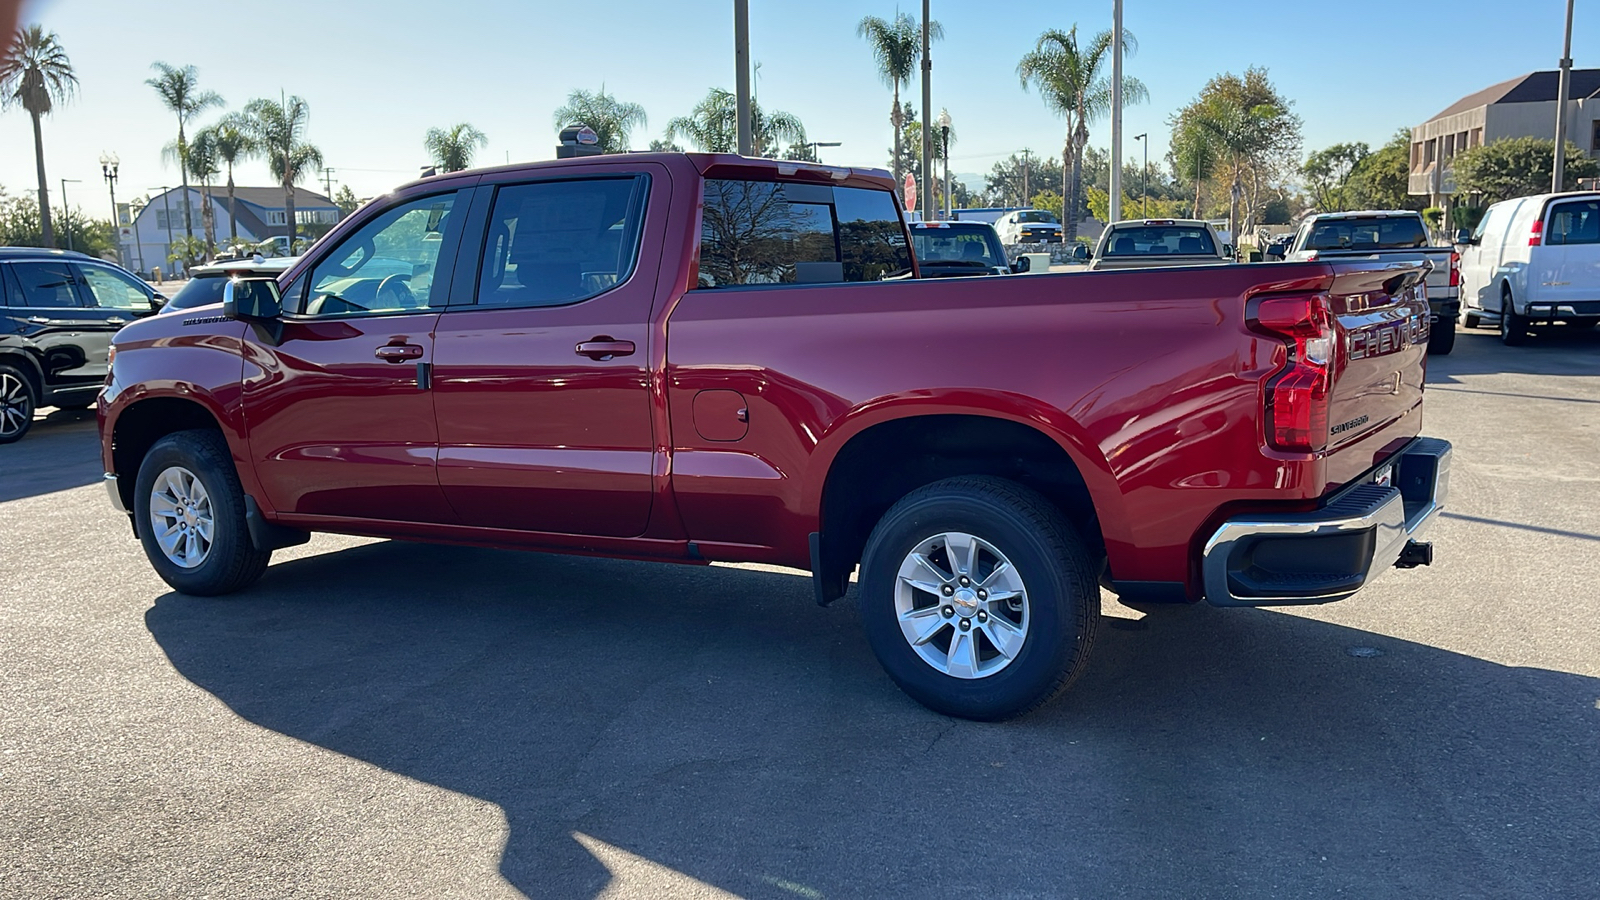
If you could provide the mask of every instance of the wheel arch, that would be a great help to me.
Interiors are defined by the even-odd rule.
[[[154,395],[142,397],[121,407],[107,424],[111,434],[105,453],[108,472],[118,475],[117,484],[125,508],[132,509],[134,486],[140,465],[151,447],[163,437],[176,432],[190,430],[209,430],[218,432],[230,446],[236,461],[240,458],[239,448],[235,447],[233,435],[223,425],[223,415],[194,396]]]

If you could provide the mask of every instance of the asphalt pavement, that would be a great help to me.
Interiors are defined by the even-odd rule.
[[[157,579],[101,487],[92,413],[51,412],[22,443],[0,448],[0,897],[548,897],[1596,897],[1600,883],[1600,332],[1552,336],[1518,349],[1476,330],[1431,365],[1424,431],[1455,442],[1451,505],[1434,530],[1435,566],[1389,573],[1349,602],[1291,611],[1179,608],[1146,617],[1114,603],[1086,676],[1058,703],[1012,724],[977,724],[934,715],[902,696],[871,658],[851,599],[819,610],[801,574],[755,567],[686,567],[321,536],[283,553],[253,590],[221,600],[178,596]]]

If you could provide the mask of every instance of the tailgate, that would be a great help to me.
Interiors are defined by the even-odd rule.
[[[1424,270],[1420,258],[1411,262],[1349,262],[1328,260],[1336,273],[1328,293],[1335,338],[1333,380],[1328,411],[1328,437],[1325,491],[1359,477],[1419,433],[1430,315],[1427,300],[1419,283]]]

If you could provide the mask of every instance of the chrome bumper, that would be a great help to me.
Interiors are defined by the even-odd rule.
[[[1451,445],[1443,440],[1419,437],[1380,467],[1393,466],[1390,484],[1367,481],[1348,487],[1318,511],[1270,516],[1243,516],[1226,521],[1207,542],[1203,552],[1202,576],[1206,601],[1217,606],[1249,606],[1322,603],[1348,598],[1381,572],[1403,561],[1410,566],[1416,558],[1432,559],[1427,553],[1407,553],[1407,549],[1443,509],[1448,493]]]
[[[131,513],[124,503],[120,493],[118,477],[115,473],[104,473],[104,482],[107,488],[111,504],[116,511],[126,514]]]

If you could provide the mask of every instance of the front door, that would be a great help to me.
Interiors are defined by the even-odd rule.
[[[652,501],[653,436],[649,385],[651,340],[649,327],[668,193],[664,169],[654,179],[635,170],[600,178],[588,166],[585,178],[561,180],[558,172],[545,181],[495,186],[473,297],[456,297],[438,327],[434,397],[440,429],[439,477],[443,490],[464,524],[535,532],[628,537],[644,533]],[[478,265],[477,254],[463,253],[463,259]]]
[[[278,513],[445,524],[456,521],[440,490],[435,470],[438,441],[428,374],[434,358],[434,329],[446,300],[461,217],[450,214],[459,202],[455,191],[401,201],[377,213],[324,254],[286,290],[282,333],[276,339],[259,326],[246,330],[245,408],[256,475]]]
[[[43,367],[47,391],[64,402],[90,402],[106,378],[111,337],[120,325],[109,324],[106,313],[96,308],[74,265],[65,260],[20,261],[10,265],[17,290],[13,292],[10,313],[23,337],[36,345]]]

